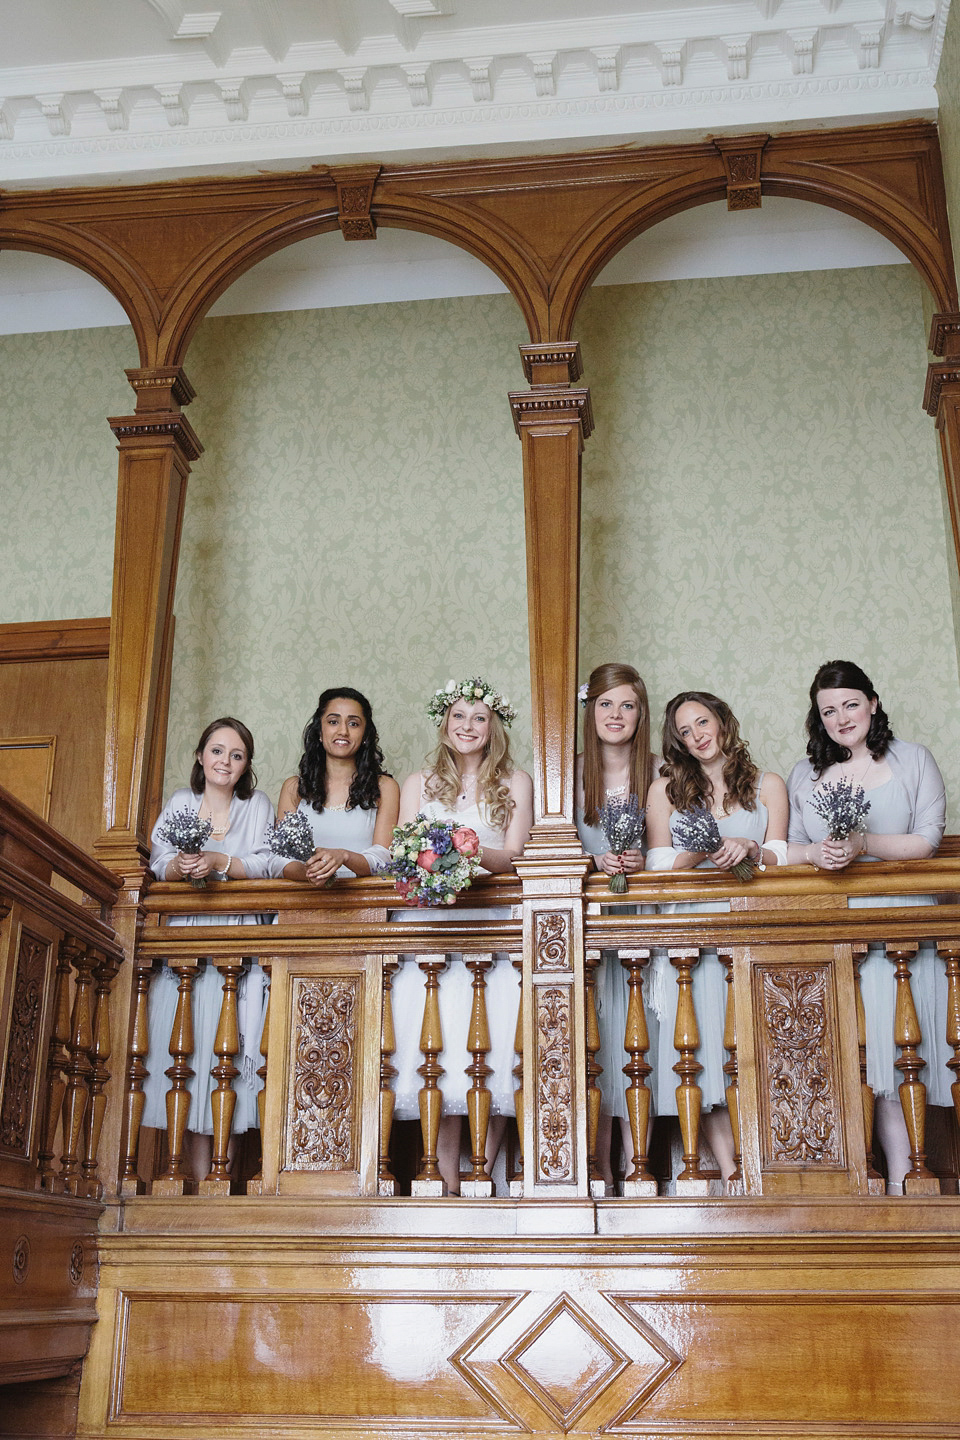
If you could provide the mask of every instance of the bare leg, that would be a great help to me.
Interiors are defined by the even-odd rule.
[[[901,1105],[897,1095],[889,1096],[877,1096],[875,1102],[875,1127],[886,1158],[889,1193],[903,1193],[903,1179],[910,1167],[908,1135]]]
[[[733,1134],[727,1107],[717,1107],[702,1115],[701,1128],[719,1164],[724,1183],[729,1180],[735,1171]]]
[[[460,1115],[442,1116],[440,1123],[437,1146],[438,1165],[450,1195],[460,1195],[461,1116]]]
[[[189,1172],[196,1181],[204,1180],[210,1171],[212,1156],[212,1136],[187,1130],[184,1136],[185,1158]]]
[[[596,1162],[606,1186],[613,1188],[612,1162],[611,1150],[612,1146],[612,1118],[609,1113],[601,1111],[598,1125],[596,1141]]]
[[[492,1175],[493,1167],[501,1145],[506,1126],[506,1116],[491,1116],[488,1123],[485,1150],[485,1168],[487,1175]]]

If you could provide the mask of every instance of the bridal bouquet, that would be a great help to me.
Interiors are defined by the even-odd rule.
[[[605,834],[610,850],[618,856],[638,845],[643,835],[645,814],[634,794],[627,797],[609,797],[598,813],[599,822]],[[627,877],[624,873],[618,872],[610,876],[609,887],[611,892],[622,893],[628,889]]]
[[[311,858],[315,848],[312,828],[306,815],[300,810],[287,812],[280,821],[269,827],[265,833],[265,840],[272,852],[284,859],[306,862]]]
[[[453,822],[428,818],[421,813],[412,822],[394,828],[390,862],[383,873],[394,879],[396,890],[406,904],[419,906],[452,905],[457,894],[467,888],[481,868],[482,853],[478,836],[473,829]]]
[[[162,842],[171,845],[179,852],[192,855],[199,854],[212,833],[212,823],[209,819],[201,820],[196,812],[187,807],[171,813],[162,829],[157,831],[157,839]],[[206,879],[202,877],[190,877],[190,884],[197,889],[206,888]]]
[[[866,799],[863,787],[858,784],[855,788],[849,779],[844,778],[837,781],[823,783],[810,797],[811,806],[828,827],[828,837],[833,840],[843,841],[855,832],[863,833],[866,829],[865,817],[872,807]]]
[[[711,855],[718,850],[723,842],[715,816],[707,807],[701,804],[679,813],[672,818],[671,826],[675,842],[683,850]],[[747,881],[753,877],[756,867],[752,861],[746,857],[731,868],[734,875],[741,881]]]

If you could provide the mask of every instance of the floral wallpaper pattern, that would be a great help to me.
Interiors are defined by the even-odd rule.
[[[906,266],[609,288],[590,291],[575,322],[597,423],[583,456],[581,679],[602,659],[628,658],[647,676],[656,722],[669,695],[690,685],[713,689],[733,703],[758,761],[783,773],[801,753],[808,681],[820,660],[849,654],[873,675],[899,734],[930,744],[947,775],[953,830],[960,824],[960,698],[935,429],[920,408],[926,359],[920,282]],[[496,296],[213,319],[201,325],[184,363],[198,396],[189,415],[205,448],[189,482],[176,601],[177,624],[165,791],[184,782],[195,737],[212,716],[234,712],[254,729],[261,786],[274,796],[298,762],[301,730],[326,684],[353,684],[371,695],[389,767],[399,778],[420,764],[435,735],[422,706],[436,685],[477,669],[518,704],[513,744],[520,764],[530,765],[530,720],[521,457],[506,395],[524,385],[516,347],[526,336],[512,298]],[[7,528],[0,542],[0,619],[23,620],[108,612],[117,455],[104,417],[133,408],[122,369],[137,362],[130,332],[119,329],[0,339],[8,385],[0,463]]]

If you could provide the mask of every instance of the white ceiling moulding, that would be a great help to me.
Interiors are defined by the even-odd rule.
[[[533,146],[568,147],[578,135],[587,143],[622,144],[809,125],[936,117],[935,83],[949,0],[678,0],[653,10],[625,0],[605,0],[601,17],[591,0],[524,0],[523,7],[501,0],[333,0],[327,5],[280,6],[277,0],[222,0],[216,9],[163,0],[132,10],[126,0],[101,0],[106,11],[116,6],[118,54],[95,53],[79,20],[60,48],[72,61],[4,45],[22,63],[0,70],[0,184],[65,184],[151,172],[181,175],[245,170],[265,164],[361,160],[373,154],[413,159],[418,151],[501,154]],[[56,0],[32,0],[31,13],[43,14]],[[395,17],[394,32],[383,33],[384,12]]]

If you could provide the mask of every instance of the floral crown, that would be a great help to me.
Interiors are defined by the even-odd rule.
[[[497,691],[482,678],[476,676],[471,678],[458,681],[451,679],[443,689],[438,689],[427,704],[427,714],[433,719],[436,726],[440,726],[448,709],[460,697],[472,703],[482,702],[498,715],[508,728],[518,713],[506,697]]]

